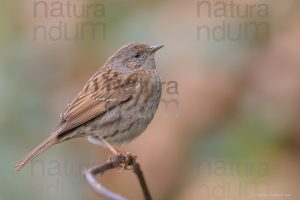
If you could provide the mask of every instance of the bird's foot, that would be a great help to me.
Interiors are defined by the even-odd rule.
[[[111,155],[108,160],[109,162],[114,161],[118,159],[119,161],[119,165],[116,167],[122,170],[132,170],[134,164],[136,159],[137,159],[137,156],[133,156],[131,153],[127,152],[119,152],[119,153]]]

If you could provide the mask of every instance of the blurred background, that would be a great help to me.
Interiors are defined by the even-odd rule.
[[[167,200],[246,200],[250,199],[271,200],[300,200],[300,122],[300,43],[299,0],[278,1],[254,0],[232,1],[168,0],[164,1],[118,0],[65,0],[59,1],[22,0],[14,1],[2,0],[0,8],[0,133],[0,200],[15,199],[32,199],[95,200],[100,198],[88,186],[82,175],[83,169],[106,161],[109,152],[82,139],[78,139],[54,146],[20,172],[15,171],[14,166],[22,157],[48,136],[58,123],[60,114],[83,86],[89,77],[120,47],[132,41],[166,45],[156,55],[157,67],[164,83],[162,100],[155,118],[144,133],[130,144],[120,148],[137,155],[154,199]],[[141,188],[132,172],[115,170],[109,172],[102,177],[106,186],[130,199],[142,199]]]

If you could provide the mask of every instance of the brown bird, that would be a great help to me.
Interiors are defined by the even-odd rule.
[[[141,134],[153,118],[159,103],[162,91],[160,78],[155,66],[154,53],[164,45],[150,46],[144,43],[136,42],[124,46],[111,56],[104,65],[91,77],[83,88],[60,116],[60,122],[55,130],[51,133],[49,137],[34,149],[21,161],[15,166],[18,171],[26,164],[55,144],[71,139],[81,137],[87,137],[90,142],[106,146],[110,148],[115,154],[116,150],[111,145],[118,145],[129,142]]]

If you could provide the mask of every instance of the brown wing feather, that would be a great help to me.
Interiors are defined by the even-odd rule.
[[[61,121],[56,130],[56,134],[64,133],[87,122],[92,119],[96,117],[117,105],[131,98],[134,93],[135,89],[135,84],[138,76],[114,72],[110,69],[104,68],[98,71],[87,83],[83,89],[71,103],[64,112],[61,117]]]

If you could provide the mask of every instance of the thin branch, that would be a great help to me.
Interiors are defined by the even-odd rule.
[[[137,176],[139,180],[139,182],[143,191],[144,196],[145,200],[151,200],[152,198],[150,192],[147,187],[146,182],[144,178],[143,173],[141,169],[140,164],[135,161],[137,160],[134,160],[133,169],[133,171]]]
[[[130,170],[131,170],[131,168],[138,178],[140,184],[143,191],[144,197],[145,200],[152,200],[151,195],[149,191],[141,169],[140,165],[136,160],[136,156],[134,156],[129,153],[122,153],[114,155],[107,161],[107,162],[102,165],[97,165],[89,169],[84,172],[85,177],[90,186],[95,190],[98,195],[109,200],[126,200],[128,199],[118,194],[113,192],[106,188],[96,179],[96,175],[101,174],[102,174],[108,170],[119,168]]]

